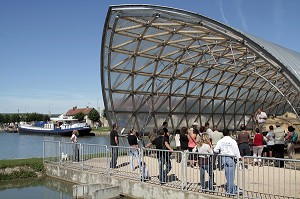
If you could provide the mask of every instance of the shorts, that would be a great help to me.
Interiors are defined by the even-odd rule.
[[[274,145],[267,145],[267,150],[270,151],[274,151]]]
[[[249,143],[242,143],[238,145],[240,153],[240,154],[242,157],[245,156],[250,156],[251,155],[250,150],[250,148]]]
[[[264,145],[262,153],[268,152],[267,146]]]

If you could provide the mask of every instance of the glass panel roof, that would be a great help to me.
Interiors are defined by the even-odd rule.
[[[202,15],[172,8],[147,5],[110,6],[105,24],[101,52],[101,76],[104,101],[110,124],[117,123],[119,127],[129,129],[134,128],[138,131],[149,131],[162,125],[163,121],[168,121],[170,130],[174,130],[184,126],[191,126],[195,121],[202,125],[206,122],[210,122],[211,126],[216,124],[221,129],[226,127],[233,130],[237,129],[241,123],[252,125],[253,115],[259,107],[269,114],[276,114],[280,115],[288,111],[297,113],[296,109],[299,105],[299,88],[300,54],[263,40],[249,34],[242,33],[234,29]]]

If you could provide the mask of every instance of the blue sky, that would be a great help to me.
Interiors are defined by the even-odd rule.
[[[241,31],[250,33],[257,36],[295,51],[300,52],[300,27],[298,19],[300,19],[300,1],[296,0],[217,0],[145,0],[141,1],[133,0],[53,0],[49,1],[37,0],[0,0],[0,113],[34,112],[43,113],[64,113],[74,106],[81,107],[95,107],[99,106],[102,110],[104,106],[102,96],[100,80],[100,49],[103,26],[109,5],[130,4],[150,4],[167,6],[195,12],[226,24]]]

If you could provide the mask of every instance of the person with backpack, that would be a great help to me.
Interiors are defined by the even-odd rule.
[[[287,150],[288,156],[290,159],[294,159],[295,157],[295,146],[298,136],[299,135],[295,132],[295,128],[293,126],[289,126],[288,129],[288,133],[286,137],[285,136],[285,140],[287,144]]]

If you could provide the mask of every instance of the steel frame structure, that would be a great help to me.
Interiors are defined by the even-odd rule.
[[[294,66],[300,62],[300,57],[299,53],[288,51],[278,46],[272,47],[272,44],[236,30],[221,23],[201,15],[182,10],[166,7],[147,5],[123,5],[109,7],[103,33],[101,51],[101,77],[102,91],[105,108],[110,125],[117,123],[120,128],[134,128],[139,131],[144,130],[148,131],[160,127],[163,121],[168,121],[170,128],[174,130],[183,126],[189,127],[193,122],[197,122],[201,125],[208,121],[211,125],[218,125],[220,130],[225,127],[236,130],[240,124],[247,124],[249,128],[253,123],[253,115],[259,107],[269,114],[282,114],[288,111],[298,114],[295,107],[299,107],[299,74]],[[283,55],[283,52],[293,57],[294,63],[276,58],[278,54]]]

